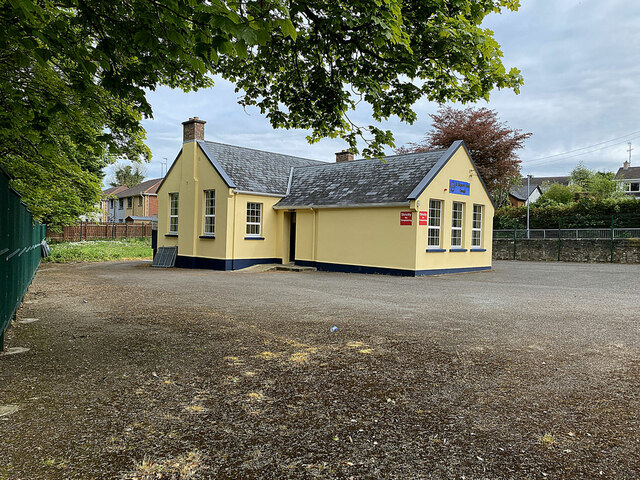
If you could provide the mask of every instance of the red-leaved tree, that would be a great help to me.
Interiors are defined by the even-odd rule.
[[[411,143],[396,150],[397,154],[427,151],[449,147],[455,140],[463,140],[468,148],[480,174],[495,202],[499,205],[505,203],[511,186],[520,184],[520,161],[515,151],[524,147],[524,141],[533,134],[510,128],[498,118],[497,112],[486,108],[477,108],[471,107],[461,110],[446,106],[441,106],[436,114],[431,114],[433,121],[431,130],[427,133],[422,143]]]

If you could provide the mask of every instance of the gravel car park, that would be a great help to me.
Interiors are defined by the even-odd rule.
[[[8,335],[7,348],[28,348],[24,353],[0,356],[0,405],[7,407],[0,419],[0,479],[310,478],[541,479],[598,478],[635,479],[640,477],[640,302],[638,265],[495,262],[493,272],[416,278],[316,272],[232,272],[151,268],[149,262],[110,262],[90,264],[43,264]]]

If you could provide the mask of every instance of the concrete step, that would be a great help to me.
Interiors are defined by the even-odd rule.
[[[316,271],[315,267],[302,266],[298,266],[291,263],[289,264],[276,265],[273,269],[275,270],[282,271],[302,272],[307,271]]]

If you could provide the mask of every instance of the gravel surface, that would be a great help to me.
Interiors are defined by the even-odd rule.
[[[0,404],[14,412],[0,417],[0,479],[374,478],[491,479],[640,478],[640,295],[637,290],[640,267],[633,265],[495,262],[493,272],[417,278],[311,272],[252,273],[150,268],[148,261],[42,266],[17,317],[38,320],[9,329],[7,347],[27,347],[26,353],[0,357]]]

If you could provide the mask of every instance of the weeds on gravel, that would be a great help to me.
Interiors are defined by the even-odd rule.
[[[152,249],[149,240],[142,240],[135,238],[128,238],[130,239],[107,240],[55,243],[51,245],[51,255],[42,260],[45,262],[60,263],[81,262],[97,262],[114,260],[152,258]]]
[[[549,433],[545,433],[543,436],[539,437],[539,440],[541,444],[548,447],[552,447],[557,444],[557,442],[554,436]]]
[[[146,456],[141,462],[136,464],[135,470],[124,477],[124,480],[154,480],[159,479],[188,480],[193,478],[198,471],[203,469],[202,462],[202,455],[198,452],[189,452],[188,454],[179,456],[169,460],[161,461],[155,461]]]

